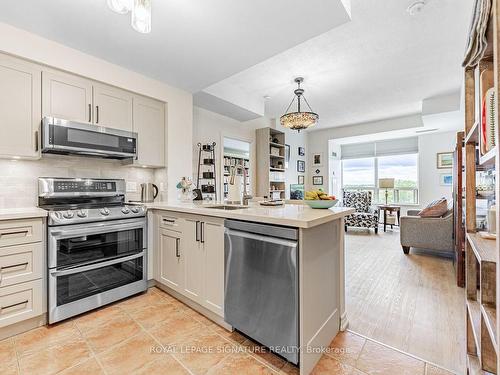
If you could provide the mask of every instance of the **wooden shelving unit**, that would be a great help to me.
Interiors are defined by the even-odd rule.
[[[482,133],[481,129],[483,96],[489,88],[494,87],[496,96],[498,100],[499,78],[499,51],[498,47],[500,18],[498,12],[500,0],[492,0],[492,9],[488,24],[488,50],[480,62],[474,67],[468,67],[465,71],[465,124],[464,131],[465,163],[465,237],[465,277],[466,299],[466,341],[468,374],[498,374],[499,365],[498,322],[496,312],[498,308],[497,289],[499,282],[499,241],[486,239],[478,233],[476,211],[477,196],[476,191],[476,173],[480,171],[499,170],[499,145],[485,153],[481,152]],[[496,220],[499,224],[499,181],[496,177],[495,188],[497,216]],[[497,99],[496,121],[498,125],[498,101]],[[496,127],[496,140],[500,139]]]
[[[272,128],[262,128],[256,130],[257,146],[257,196],[262,197],[266,197],[274,199],[285,199],[285,133]]]

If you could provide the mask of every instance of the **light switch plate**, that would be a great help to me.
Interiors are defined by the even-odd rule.
[[[133,193],[137,192],[137,183],[134,181],[127,181],[126,186],[126,192],[129,193]]]

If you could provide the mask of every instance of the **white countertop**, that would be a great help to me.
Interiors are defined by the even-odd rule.
[[[206,202],[158,202],[145,204],[150,209],[180,212],[232,219],[257,222],[303,228],[308,228],[341,218],[354,212],[354,209],[342,207],[333,207],[329,209],[313,209],[304,204],[285,204],[284,206],[272,207],[261,206],[257,203],[250,203],[248,208],[244,208],[233,210],[211,209],[210,206],[221,205],[225,203],[219,202]]]
[[[31,218],[39,218],[47,216],[47,211],[37,207],[27,207],[23,208],[8,208],[0,209],[0,220],[26,219]]]

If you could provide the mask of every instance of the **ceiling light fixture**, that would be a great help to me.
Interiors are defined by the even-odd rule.
[[[426,1],[424,0],[418,0],[414,1],[408,6],[407,11],[411,16],[415,16],[416,14],[420,13],[425,6],[426,5]]]
[[[108,7],[113,11],[119,14],[125,14],[131,11],[131,24],[134,29],[135,30],[141,33],[151,33],[151,6],[152,0],[107,0]]]
[[[107,0],[108,7],[115,12],[119,14],[125,14],[132,10],[133,0]]]
[[[308,128],[317,124],[319,120],[319,115],[312,110],[304,95],[304,90],[300,86],[304,80],[302,77],[298,77],[293,81],[297,83],[298,87],[294,92],[294,96],[290,104],[286,110],[284,115],[280,116],[280,122],[283,127],[299,131]],[[295,100],[295,97],[297,97],[297,112],[287,112],[290,108]],[[305,112],[301,111],[301,99],[303,98],[309,110]]]

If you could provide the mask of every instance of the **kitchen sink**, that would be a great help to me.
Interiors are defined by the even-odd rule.
[[[213,206],[207,207],[205,208],[213,209],[228,210],[232,210],[243,209],[250,208],[247,206],[242,206],[224,205],[216,205],[218,206]]]

